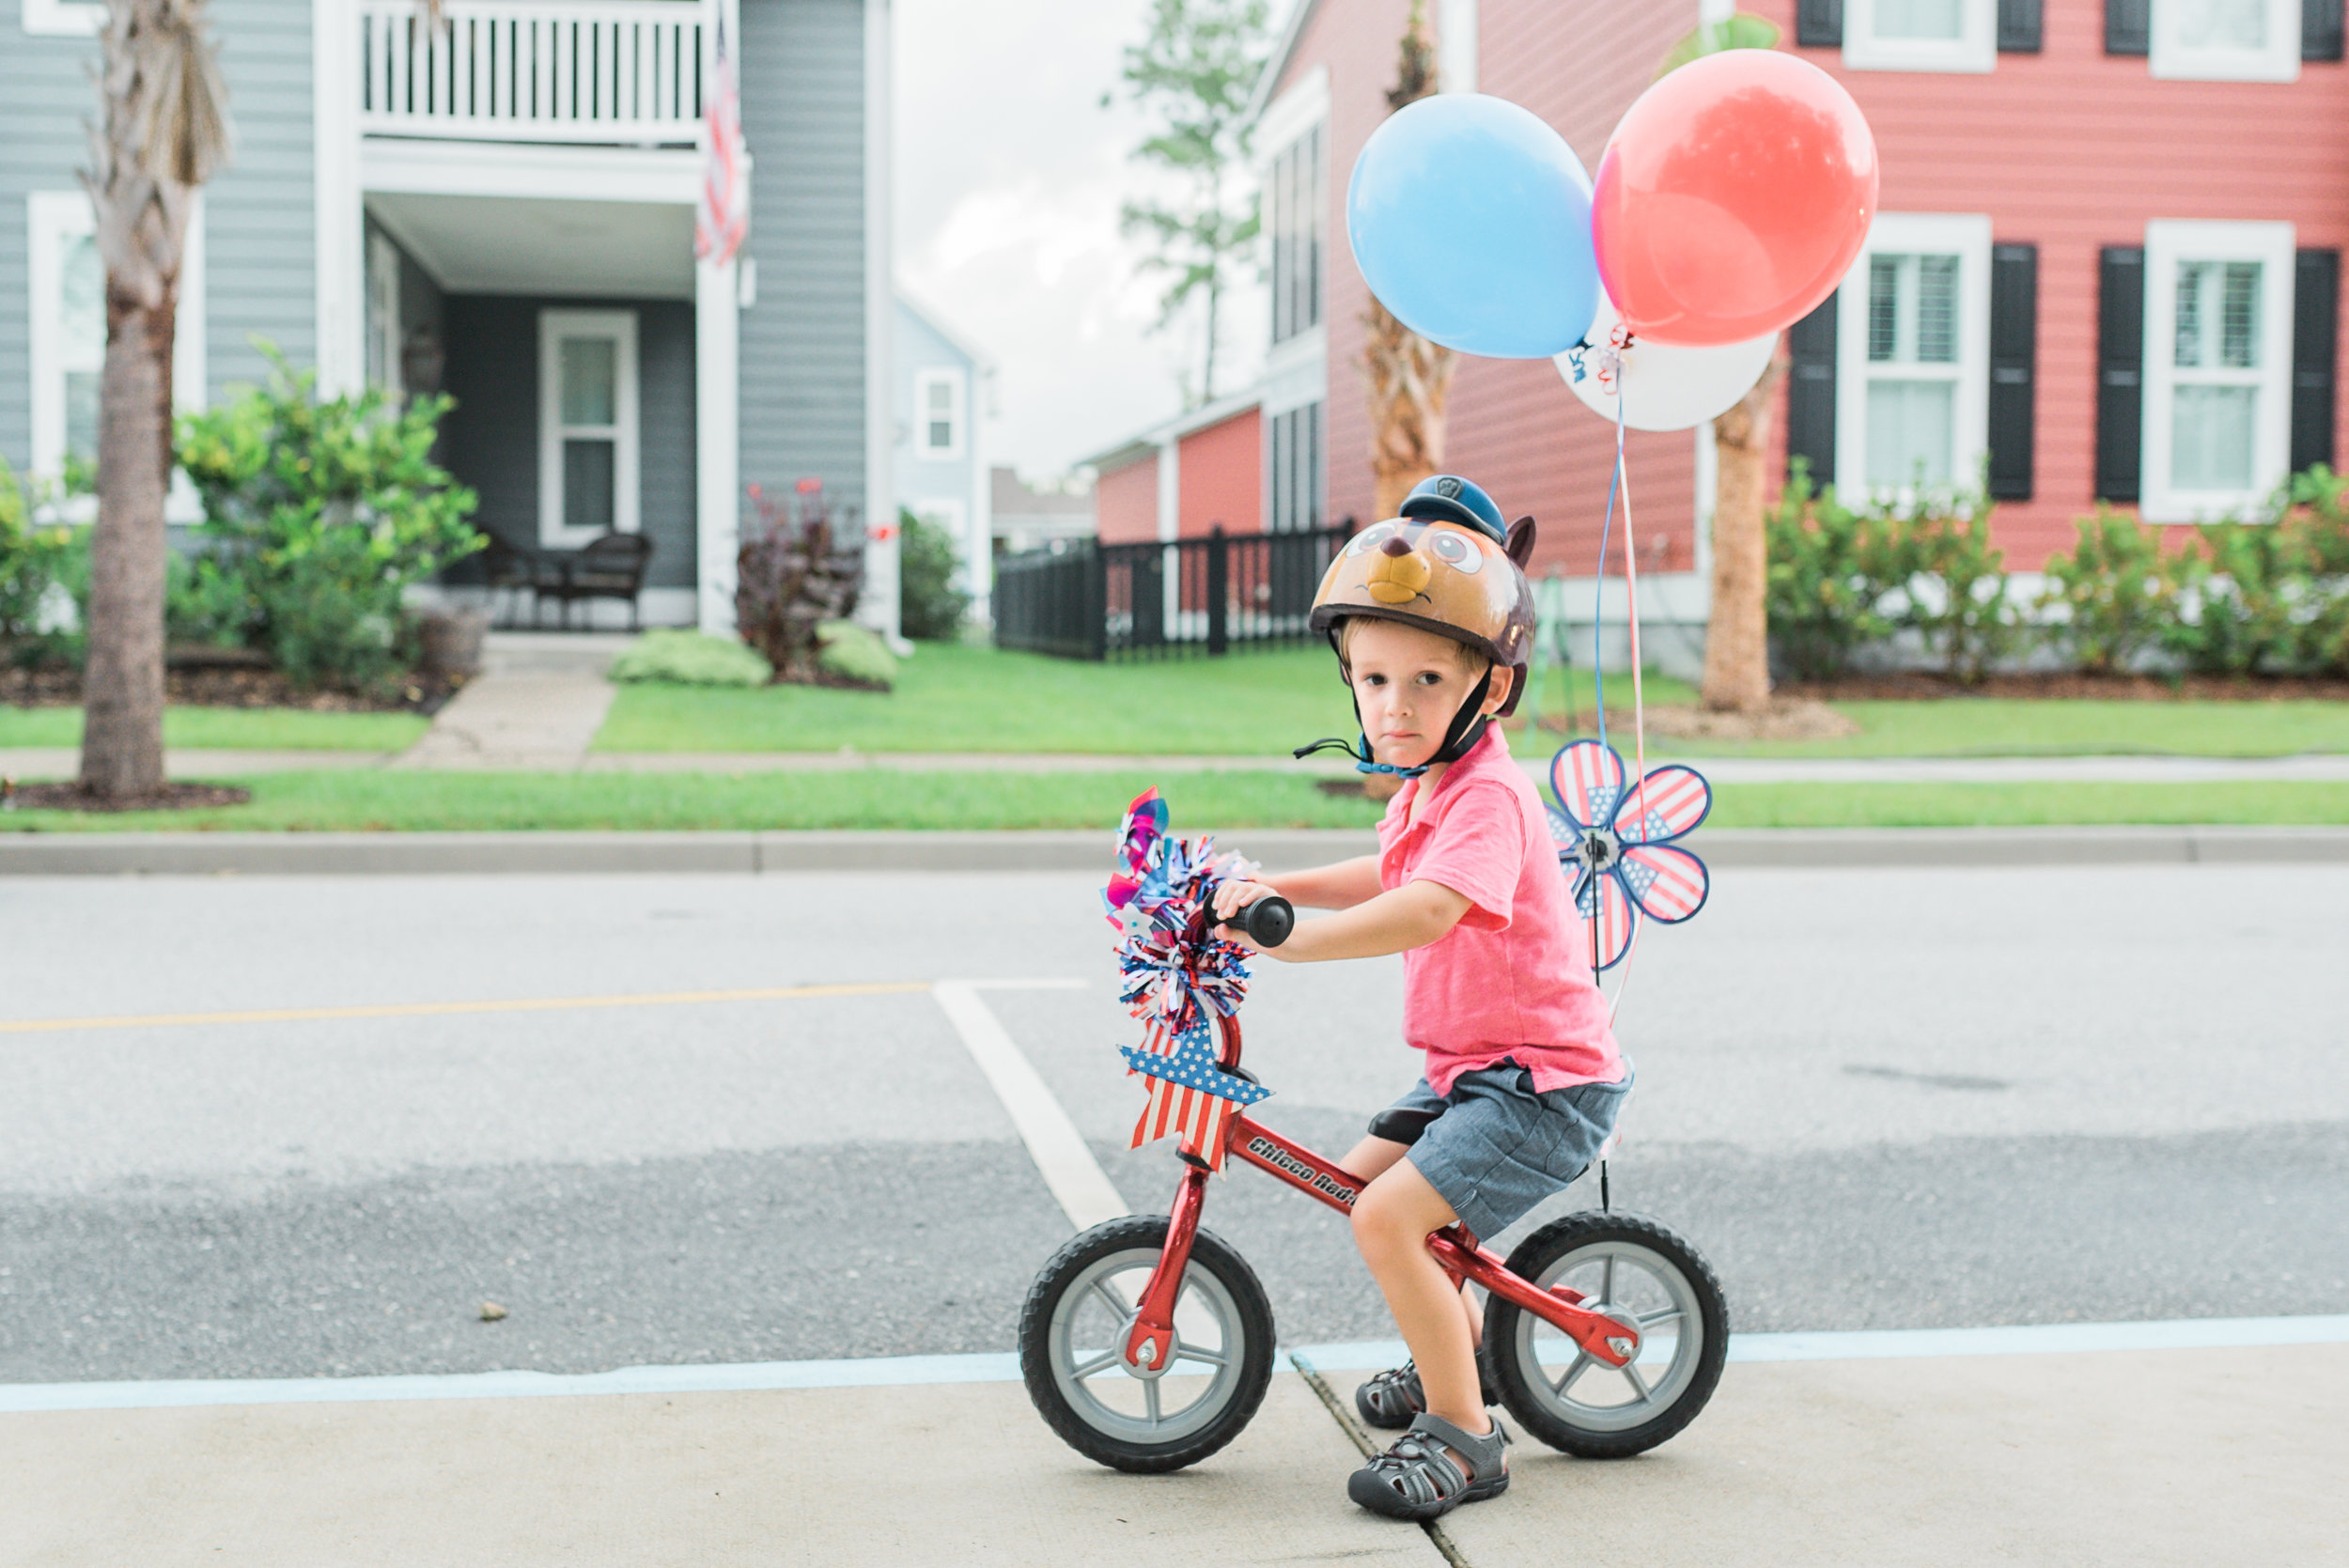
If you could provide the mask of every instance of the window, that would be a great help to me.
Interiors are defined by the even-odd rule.
[[[1293,533],[1324,527],[1324,471],[1322,459],[1322,403],[1315,402],[1267,417],[1268,489],[1268,532]]]
[[[391,241],[380,232],[369,235],[366,283],[367,302],[366,347],[366,380],[397,395],[404,390],[402,373],[401,254]]]
[[[1879,214],[1866,246],[1839,293],[1836,446],[1842,455],[1839,474],[1846,489],[1882,495],[1911,494],[1918,487],[1968,489],[1978,482],[1986,442],[1990,225],[1986,216]]]
[[[2155,222],[2146,230],[2142,509],[2149,520],[2191,521],[2254,507],[2286,478],[2289,463],[2295,231],[2290,224]]]
[[[2287,82],[2297,80],[2302,54],[2301,0],[2153,0],[2148,70],[2155,78]]]
[[[1322,126],[1317,124],[1295,139],[1272,159],[1268,173],[1269,228],[1271,239],[1272,342],[1277,345],[1320,323],[1322,317],[1322,262],[1326,230],[1326,198]]]
[[[90,0],[22,0],[22,25],[26,34],[43,36],[94,36],[102,27],[105,11],[104,4]]]
[[[94,464],[98,448],[99,396],[106,336],[102,262],[96,245],[92,211],[86,195],[78,191],[31,194],[27,202],[27,279],[32,472],[51,480],[60,476],[69,458]],[[173,398],[179,409],[202,407],[206,397],[204,245],[204,211],[200,195],[189,221],[175,324]],[[168,513],[173,521],[191,520],[194,499],[184,481],[176,481]]]
[[[967,389],[965,373],[957,368],[945,367],[918,371],[915,380],[916,448],[920,457],[929,459],[958,459],[964,456]]]
[[[1848,0],[1843,39],[1843,63],[1847,69],[1947,72],[1989,72],[1995,68],[1997,54],[1998,0]]]
[[[636,533],[639,527],[636,318],[632,312],[549,310],[540,313],[540,543],[547,546],[576,547],[608,531]]]

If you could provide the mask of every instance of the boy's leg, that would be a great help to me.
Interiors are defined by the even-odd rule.
[[[1394,1166],[1408,1152],[1408,1145],[1378,1137],[1365,1137],[1341,1161],[1342,1168],[1351,1173],[1374,1181]],[[1458,1292],[1460,1307],[1469,1329],[1471,1350],[1482,1344],[1482,1315],[1470,1296],[1468,1284],[1464,1281]],[[1448,1219],[1427,1228],[1432,1230],[1456,1217],[1446,1215]]]
[[[1451,1207],[1408,1160],[1396,1159],[1364,1191],[1353,1210],[1353,1229],[1362,1256],[1381,1289],[1418,1370],[1428,1411],[1473,1435],[1493,1430],[1482,1400],[1474,1353],[1474,1342],[1462,1296],[1424,1245],[1426,1235],[1457,1219]]]

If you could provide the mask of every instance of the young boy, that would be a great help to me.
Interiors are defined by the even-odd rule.
[[[1364,1421],[1407,1434],[1349,1479],[1349,1497],[1381,1514],[1423,1521],[1506,1489],[1505,1433],[1486,1408],[1496,1401],[1479,1374],[1479,1314],[1425,1249],[1426,1234],[1456,1220],[1489,1237],[1577,1177],[1599,1153],[1629,1088],[1536,792],[1489,720],[1512,711],[1524,684],[1533,617],[1522,565],[1532,552],[1532,520],[1504,530],[1499,509],[1476,485],[1444,474],[1414,488],[1397,518],[1357,535],[1324,576],[1310,624],[1330,635],[1361,726],[1357,768],[1405,778],[1378,827],[1378,855],[1221,888],[1216,909],[1224,916],[1270,893],[1338,914],[1300,924],[1271,957],[1298,963],[1405,954],[1404,1034],[1426,1055],[1424,1079],[1377,1118],[1344,1163],[1368,1182],[1353,1210],[1354,1236],[1412,1355],[1407,1365],[1371,1379],[1356,1394]]]

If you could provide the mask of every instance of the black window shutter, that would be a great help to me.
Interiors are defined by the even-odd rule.
[[[2150,23],[2151,0],[2106,0],[2105,52],[2111,55],[2148,55],[2150,49]]]
[[[2291,469],[2297,474],[2320,463],[2332,467],[2335,460],[2334,427],[2341,252],[2335,249],[2299,250],[2295,267],[2293,388],[2291,407]]]
[[[2001,500],[2029,500],[2033,495],[2037,246],[2029,244],[1998,244],[1993,246],[1990,288],[1987,489],[1991,497]]]
[[[1797,10],[1797,42],[1798,46],[1842,47],[1843,28],[1842,0],[1798,0]]]
[[[2042,51],[2043,0],[1999,0],[1997,46],[1999,52],[2037,54]]]
[[[1835,462],[1838,295],[1833,294],[1789,330],[1790,370],[1787,435],[1789,463],[1796,458],[1807,458],[1812,483],[1821,488],[1835,481]]]
[[[2343,0],[2302,0],[2303,33],[2301,57],[2304,61],[2335,62],[2343,59]]]
[[[2097,400],[2096,498],[2115,502],[2134,502],[2139,498],[2141,462],[2142,381],[2144,318],[2144,251],[2136,247],[2106,247],[2100,252],[2099,367]]]

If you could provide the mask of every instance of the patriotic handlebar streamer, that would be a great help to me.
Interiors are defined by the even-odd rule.
[[[1145,1078],[1150,1093],[1129,1147],[1178,1133],[1184,1147],[1221,1169],[1224,1128],[1232,1108],[1266,1098],[1269,1091],[1221,1070],[1210,1016],[1232,1017],[1246,995],[1248,949],[1218,936],[1209,919],[1214,893],[1226,878],[1253,873],[1237,855],[1216,857],[1211,837],[1195,840],[1169,834],[1167,804],[1154,787],[1131,802],[1117,837],[1117,865],[1102,893],[1110,924],[1120,934],[1115,952],[1121,973],[1121,1000],[1147,1027],[1143,1046],[1119,1048],[1130,1070]]]
[[[1570,877],[1575,906],[1585,922],[1596,921],[1596,968],[1610,969],[1626,955],[1638,917],[1676,924],[1694,916],[1709,893],[1709,875],[1703,860],[1676,842],[1694,831],[1710,812],[1710,786],[1697,771],[1678,763],[1658,767],[1628,785],[1625,759],[1603,740],[1582,739],[1563,748],[1552,760],[1549,782],[1557,803],[1548,811],[1560,862]]]

